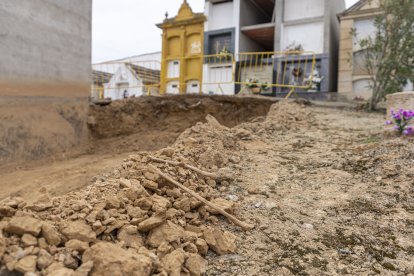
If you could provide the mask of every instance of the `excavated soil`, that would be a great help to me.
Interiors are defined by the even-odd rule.
[[[157,150],[172,144],[181,133],[198,122],[204,122],[207,115],[212,115],[223,125],[232,127],[256,117],[266,115],[275,99],[259,97],[210,96],[189,95],[177,95],[173,96],[132,98],[124,101],[114,101],[111,105],[105,106],[94,105],[90,107],[88,123],[92,138],[91,147],[91,152],[106,153],[123,152],[141,150]]]
[[[414,203],[413,199],[414,153],[413,141],[384,134],[382,115],[301,106],[297,104],[283,102],[274,104],[267,115],[236,125],[225,125],[222,118],[206,117],[206,123],[197,123],[183,132],[170,147],[151,152],[136,152],[107,173],[95,177],[90,185],[59,197],[52,197],[47,189],[41,189],[38,202],[28,202],[22,197],[9,197],[0,204],[0,275],[15,271],[37,275],[345,275],[410,275],[414,273]],[[248,223],[256,225],[254,229],[245,231],[183,192],[173,187],[149,168],[154,165],[190,189]],[[152,156],[185,163],[216,174],[213,179],[182,166],[155,162]]]

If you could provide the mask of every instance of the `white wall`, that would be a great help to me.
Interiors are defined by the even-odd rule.
[[[355,80],[353,83],[353,96],[355,97],[359,96],[365,98],[363,99],[368,99],[371,97],[372,93],[370,87],[369,89],[370,80],[368,79],[358,79],[360,80]]]
[[[288,21],[311,18],[324,16],[325,0],[285,0],[284,19],[285,22]]]
[[[305,51],[313,51],[317,53],[323,53],[324,47],[324,22],[317,22],[315,23],[301,24],[286,26],[284,26],[282,31],[283,35],[282,49],[284,49],[293,42],[300,43],[303,47]]]
[[[208,10],[206,13],[208,17],[208,21],[206,23],[206,30],[210,31],[228,28],[232,28],[235,26],[234,17],[234,7],[233,2],[224,2],[226,3],[214,4],[209,3],[205,5],[208,6]]]
[[[356,31],[357,36],[353,38],[353,50],[356,51],[361,49],[358,42],[359,41],[366,38],[371,36],[371,37],[375,36],[376,28],[374,24],[374,19],[356,19],[354,22],[354,27]]]
[[[118,67],[118,68],[115,74],[111,79],[109,83],[105,85],[104,98],[111,98],[112,100],[116,100],[123,99],[123,94],[126,89],[130,98],[131,96],[140,97],[143,93],[144,87],[142,81],[137,79],[130,69],[126,65],[122,65]]]

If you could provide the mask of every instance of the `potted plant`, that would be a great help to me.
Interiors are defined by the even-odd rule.
[[[270,87],[269,83],[265,82],[264,83],[260,83],[258,79],[254,78],[251,78],[246,81],[247,82],[247,86],[253,93],[254,94],[258,94],[262,92],[262,90],[266,91],[270,89]]]
[[[221,61],[228,61],[232,60],[233,55],[232,54],[225,46],[219,53],[217,57],[218,60]]]

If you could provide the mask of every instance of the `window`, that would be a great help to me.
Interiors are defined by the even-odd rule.
[[[226,28],[228,29],[214,30],[216,31],[205,32],[204,36],[205,38],[204,43],[204,50],[206,55],[216,55],[222,53],[225,48],[229,53],[234,53],[235,49],[235,28]]]
[[[232,46],[232,34],[230,33],[226,33],[224,34],[214,35],[210,36],[209,43],[209,54],[218,54],[224,50],[225,49],[228,51],[232,52],[233,51]]]

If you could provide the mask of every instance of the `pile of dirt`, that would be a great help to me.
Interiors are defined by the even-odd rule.
[[[46,190],[39,201],[30,205],[18,197],[9,198],[0,204],[0,238],[1,272],[16,271],[23,273],[35,272],[44,275],[111,275],[119,271],[126,275],[203,275],[207,269],[207,261],[205,257],[210,250],[219,255],[236,253],[237,249],[235,235],[221,228],[224,223],[224,217],[219,216],[217,211],[204,205],[187,194],[174,187],[150,169],[149,164],[155,165],[191,190],[230,213],[234,213],[237,209],[234,201],[225,198],[227,190],[236,177],[231,169],[231,165],[240,162],[240,156],[234,155],[235,151],[240,150],[238,140],[247,138],[244,130],[227,128],[210,115],[206,117],[207,124],[199,123],[184,132],[173,146],[159,151],[150,156],[149,153],[139,153],[128,158],[117,168],[110,173],[96,178],[94,183],[81,191],[72,192],[62,197],[50,198]],[[218,173],[216,178],[206,177],[184,167],[154,162],[153,157],[182,162]]]
[[[110,172],[93,178],[93,183],[84,189],[56,198],[50,198],[45,190],[39,202],[32,204],[15,197],[9,198],[0,205],[0,274],[13,270],[22,272],[35,271],[39,275],[113,275],[120,271],[126,275],[219,275],[227,276],[274,275],[370,275],[374,274],[395,275],[410,275],[414,270],[413,205],[414,147],[412,140],[382,136],[383,115],[302,106],[286,102],[280,102],[272,106],[267,116],[260,116],[231,128],[222,124],[211,115],[202,119],[207,123],[197,123],[184,131],[171,146],[154,152],[142,152],[132,155]],[[185,193],[176,188],[153,171],[150,165],[154,165],[191,190],[255,227],[245,231]],[[205,171],[214,172],[214,176],[206,176],[182,165],[186,163]],[[155,158],[179,162],[174,165],[154,160]]]
[[[261,97],[208,96],[192,95],[174,95],[162,97],[142,97],[119,101],[115,101],[109,106],[91,106],[88,124],[92,136],[91,151],[102,153],[109,152],[113,153],[160,149],[172,144],[181,133],[198,122],[205,122],[206,115],[213,115],[223,126],[232,127],[260,116],[265,116],[276,99]]]

